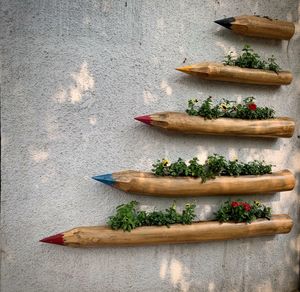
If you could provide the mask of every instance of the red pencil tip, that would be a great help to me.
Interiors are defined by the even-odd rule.
[[[152,120],[150,115],[147,115],[143,116],[135,117],[134,119],[149,125],[151,125],[151,122]]]
[[[64,245],[63,234],[64,233],[61,233],[48,237],[41,239],[40,242],[49,243],[51,244]]]

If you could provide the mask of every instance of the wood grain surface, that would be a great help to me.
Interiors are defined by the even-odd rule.
[[[240,16],[234,17],[234,21],[231,24],[230,29],[236,33],[242,35],[246,36],[267,38],[288,40],[291,39],[295,31],[295,27],[294,23],[286,21],[266,18],[265,17],[251,16],[244,15]]]
[[[291,83],[293,78],[291,72],[287,71],[281,71],[277,73],[273,71],[267,70],[258,69],[242,68],[237,66],[233,66],[225,65],[221,63],[207,62],[200,63],[178,68],[175,69],[188,74],[197,76],[203,79],[223,81],[242,83],[250,84],[269,85],[287,85]]]
[[[64,245],[76,247],[93,246],[130,246],[143,245],[164,244],[187,243],[191,243],[211,241],[226,240],[253,237],[272,235],[290,232],[293,225],[292,219],[288,215],[283,214],[272,216],[271,220],[260,219],[249,224],[245,223],[220,223],[216,221],[212,221],[196,222],[190,225],[184,225],[178,224],[167,227],[158,227],[154,226],[146,227],[140,227],[135,229],[130,232],[125,232],[121,230],[116,231],[107,226],[81,227],[76,228],[63,233]]]
[[[126,192],[147,195],[173,197],[200,196],[234,195],[239,195],[246,194],[250,195],[261,194],[268,194],[276,192],[292,190],[295,185],[295,177],[289,170],[285,170],[263,175],[251,175],[235,177],[227,176],[221,176],[214,179],[208,180],[204,183],[201,182],[201,178],[183,177],[157,176],[151,173],[130,170],[113,173],[113,177],[115,182],[113,186]]]
[[[262,137],[271,138],[283,137],[288,138],[293,136],[295,125],[295,120],[285,117],[263,120],[255,120],[233,119],[229,118],[207,119],[200,116],[191,116],[186,113],[174,112],[161,112],[159,113],[151,114],[151,125],[168,130],[184,133],[193,134],[223,135],[242,136]]]

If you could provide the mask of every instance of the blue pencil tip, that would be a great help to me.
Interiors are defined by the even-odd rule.
[[[101,175],[92,177],[92,179],[99,181],[103,183],[111,186],[114,185],[115,181],[112,175],[113,174],[104,174],[106,175]]]

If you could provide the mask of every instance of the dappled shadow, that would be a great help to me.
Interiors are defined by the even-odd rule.
[[[205,1],[201,2],[177,1],[106,1],[69,1],[43,2],[37,1],[27,2],[3,1],[1,12],[3,39],[1,83],[2,133],[1,234],[2,238],[1,289],[9,291],[42,291],[46,289],[61,291],[157,291],[288,291],[295,288],[295,281],[298,277],[299,235],[299,183],[294,191],[278,193],[270,196],[260,195],[255,198],[273,207],[274,213],[288,213],[294,218],[295,226],[290,234],[269,237],[197,244],[168,245],[131,248],[76,249],[51,245],[39,245],[38,241],[41,237],[84,225],[104,225],[116,206],[134,199],[140,201],[143,209],[168,208],[174,199],[141,196],[128,194],[95,182],[89,176],[124,169],[150,170],[152,163],[161,157],[188,159],[196,156],[203,162],[209,154],[219,153],[230,159],[238,158],[243,160],[263,159],[276,165],[275,169],[289,168],[296,173],[299,182],[299,142],[297,138],[275,140],[227,137],[180,135],[165,132],[135,123],[133,117],[139,114],[170,110],[183,110],[188,98],[211,95],[233,99],[254,95],[261,104],[274,107],[278,114],[298,118],[299,106],[299,22],[296,26],[296,35],[288,42],[268,41],[238,36],[214,24],[212,20],[249,11],[299,21],[295,1],[268,2],[253,0],[247,2],[233,1],[230,6],[224,1]],[[295,78],[291,86],[271,87],[201,80],[175,71],[179,64],[189,64],[206,59],[221,61],[226,49],[239,51],[245,43],[249,43],[260,53],[267,56],[274,53],[284,68],[293,70]],[[229,197],[175,198],[180,208],[188,201],[195,202],[197,214],[200,220],[213,219],[218,205]],[[247,201],[254,196],[242,196]]]

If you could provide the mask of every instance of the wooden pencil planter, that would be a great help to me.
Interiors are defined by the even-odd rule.
[[[247,68],[242,68],[237,66],[233,66],[225,65],[221,63],[207,62],[200,63],[178,68],[176,70],[189,74],[197,76],[203,79],[223,81],[251,84],[266,85],[289,85],[292,81],[292,76],[291,72],[287,71],[280,71],[277,73],[273,71],[267,70]]]
[[[294,120],[285,117],[262,120],[249,120],[225,118],[211,119],[206,119],[200,116],[191,116],[186,113],[176,112],[162,112],[144,116],[136,117],[135,119],[144,123],[167,130],[183,133],[192,134],[222,135],[243,136],[274,138],[282,137],[283,138],[289,138],[293,136],[295,125]]]
[[[116,231],[107,226],[79,227],[41,240],[41,242],[50,243],[74,247],[97,246],[128,246],[147,245],[164,244],[187,243],[191,243],[226,240],[236,239],[252,237],[267,236],[279,234],[289,233],[293,225],[293,220],[287,215],[284,214],[280,215],[273,215],[271,220],[263,219],[259,219],[250,224],[244,223],[221,223],[214,221],[195,222],[190,225],[184,225],[178,224],[167,227],[159,227],[153,226],[136,228],[130,232],[125,232],[121,230]]]
[[[214,21],[218,24],[231,30],[236,33],[240,35],[255,37],[267,38],[272,39],[278,39],[287,40],[291,39],[294,34],[295,30],[295,25],[291,22],[273,19],[268,17],[252,16],[244,15],[242,16],[232,17]]]
[[[114,187],[129,193],[133,193],[145,195],[172,197],[199,196],[235,195],[242,195],[261,194],[272,193],[282,191],[288,191],[293,189],[295,185],[295,176],[288,170],[279,171],[271,174],[257,175],[248,175],[236,177],[228,176],[220,176],[214,179],[208,180],[203,184],[200,178],[182,177],[158,176],[151,173],[130,170],[92,177],[96,180]]]

